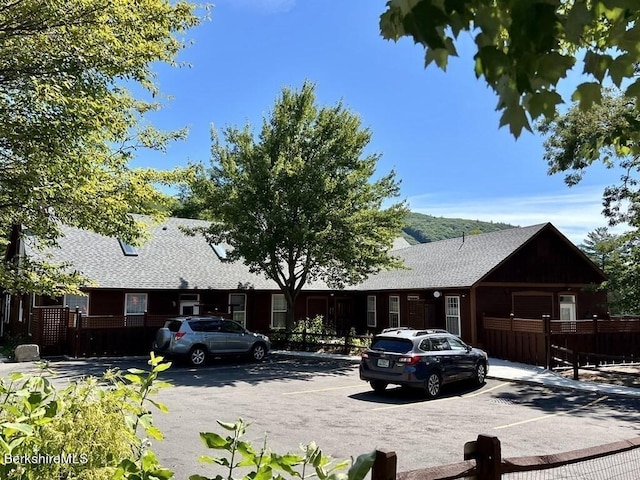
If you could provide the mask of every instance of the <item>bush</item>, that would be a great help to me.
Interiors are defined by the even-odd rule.
[[[27,480],[53,479],[82,480],[111,480],[122,461],[140,462],[146,453],[147,439],[141,439],[136,434],[140,428],[151,438],[162,438],[160,431],[153,426],[147,404],[151,403],[166,412],[166,407],[148,398],[157,389],[168,384],[156,381],[158,372],[168,369],[171,363],[162,363],[162,357],[151,357],[151,372],[133,369],[123,373],[108,370],[101,379],[85,378],[58,391],[45,375],[47,371],[43,363],[40,375],[32,376],[16,373],[5,379],[0,379],[0,401],[3,406],[0,412],[0,478]]]
[[[14,360],[15,356],[15,351],[16,347],[23,344],[32,343],[32,339],[29,335],[21,334],[16,335],[11,335],[7,336],[3,339],[3,343],[0,345],[0,354],[10,360]]]

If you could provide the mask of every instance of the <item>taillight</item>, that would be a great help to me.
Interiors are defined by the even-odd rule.
[[[361,359],[365,359],[369,358],[369,355],[366,353],[362,353],[361,355]]]
[[[186,332],[182,332],[178,331],[180,332],[176,332],[174,336],[175,340],[179,340],[180,339],[184,336]]]
[[[411,355],[413,356],[404,356],[400,357],[396,360],[396,364],[397,363],[408,365],[413,365],[417,364],[420,360],[420,356]]]

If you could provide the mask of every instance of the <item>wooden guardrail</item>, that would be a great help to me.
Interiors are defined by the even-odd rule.
[[[499,480],[503,474],[552,470],[574,465],[578,469],[589,461],[588,472],[598,472],[598,478],[635,478],[640,469],[640,437],[613,443],[567,452],[548,455],[520,457],[503,459],[500,440],[495,436],[479,435],[475,441],[466,443],[464,447],[464,462],[397,473],[398,460],[395,452],[378,449],[372,471],[371,480],[454,480],[458,479]],[[607,477],[607,471],[617,476]],[[606,462],[601,460],[606,458]]]

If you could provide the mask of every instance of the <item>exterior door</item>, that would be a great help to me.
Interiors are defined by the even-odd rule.
[[[352,324],[352,311],[353,307],[352,300],[347,298],[341,298],[336,300],[336,329],[339,334],[346,333],[350,328]]]

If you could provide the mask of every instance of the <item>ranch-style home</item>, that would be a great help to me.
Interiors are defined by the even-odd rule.
[[[73,228],[65,228],[58,248],[50,252],[54,261],[69,263],[93,282],[84,289],[85,295],[50,298],[28,295],[19,297],[3,296],[2,335],[30,334],[46,354],[90,355],[112,353],[114,344],[126,339],[130,343],[121,351],[147,353],[153,333],[168,317],[180,315],[227,314],[253,331],[266,332],[284,328],[286,304],[275,283],[249,271],[242,263],[225,262],[225,245],[210,245],[202,235],[189,236],[180,229],[207,225],[204,221],[170,218],[159,224],[150,226],[150,238],[143,246],[133,247],[116,239]],[[398,238],[391,253],[403,259],[406,269],[380,272],[362,283],[343,290],[333,290],[321,282],[310,283],[302,290],[295,307],[296,318],[320,316],[341,331],[376,332],[386,327],[401,326],[446,328],[474,345],[484,345],[483,317],[514,317],[540,319],[544,314],[556,319],[572,320],[607,314],[606,293],[595,288],[605,280],[603,272],[550,223],[415,245]],[[15,234],[11,254],[38,255]],[[79,345],[80,332],[85,341]]]

